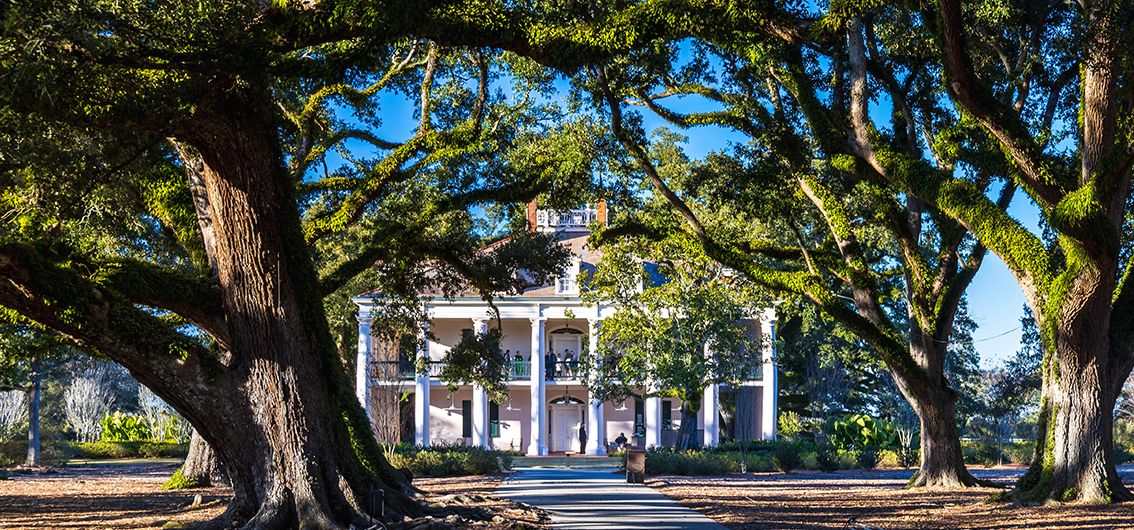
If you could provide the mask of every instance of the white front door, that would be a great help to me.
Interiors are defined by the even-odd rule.
[[[582,422],[583,409],[582,405],[551,405],[552,426],[551,439],[551,451],[559,452],[568,451],[581,452],[579,440],[579,432]]]

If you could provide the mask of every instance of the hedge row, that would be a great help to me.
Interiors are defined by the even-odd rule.
[[[443,447],[426,449],[420,448],[400,449],[394,456],[391,462],[394,467],[406,471],[413,477],[446,477],[495,474],[510,471],[512,466],[512,455],[508,452],[469,447]]]
[[[41,460],[48,465],[57,465],[72,459],[153,458],[184,458],[188,450],[188,444],[140,442],[107,442],[103,441],[87,443],[45,440],[41,446]],[[12,440],[0,443],[0,468],[20,464],[25,460],[27,448],[27,440]]]

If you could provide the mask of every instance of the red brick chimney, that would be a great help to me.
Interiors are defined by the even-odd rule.
[[[597,221],[603,226],[607,225],[607,204],[605,200],[600,200],[596,205],[596,213]]]
[[[528,229],[533,232],[537,231],[537,203],[535,199],[534,199],[527,204],[527,211]]]

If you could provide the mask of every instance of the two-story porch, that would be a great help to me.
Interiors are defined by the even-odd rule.
[[[612,402],[593,399],[581,379],[587,352],[596,350],[597,333],[603,318],[615,308],[582,306],[576,297],[536,297],[526,296],[497,299],[501,320],[491,319],[482,300],[472,297],[432,302],[426,307],[432,318],[421,327],[420,351],[389,355],[398,349],[378,348],[370,336],[369,299],[355,298],[361,309],[358,364],[369,368],[358,373],[357,392],[373,421],[375,407],[386,401],[374,398],[382,392],[412,393],[413,407],[402,409],[403,422],[412,419],[413,443],[424,446],[440,443],[455,443],[515,450],[536,455],[570,451],[604,455],[621,434],[634,446],[672,446],[682,420],[679,400],[653,397]],[[718,444],[724,431],[754,438],[775,437],[776,389],[774,365],[775,318],[769,311],[748,324],[764,345],[760,359],[754,359],[751,375],[737,389],[715,384],[706,389],[697,418],[699,441],[708,447]],[[444,354],[468,333],[482,333],[499,325],[502,331],[501,348],[509,359],[507,374],[507,400],[493,404],[483,389],[465,384],[450,394],[448,384],[439,378]]]

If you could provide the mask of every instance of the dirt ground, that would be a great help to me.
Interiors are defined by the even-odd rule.
[[[135,529],[160,527],[168,523],[188,524],[205,521],[221,514],[231,493],[227,488],[208,488],[167,492],[159,488],[177,468],[177,462],[133,461],[129,462],[60,467],[48,473],[12,474],[8,480],[0,480],[0,529],[51,528],[80,528]],[[512,503],[489,496],[503,477],[464,477],[439,479],[417,479],[414,484],[429,494],[426,501],[435,504],[454,504],[491,510],[506,510]],[[547,523],[538,513],[510,510],[503,513],[509,524],[491,524],[477,528],[512,527],[516,521],[527,523],[530,528],[548,528]],[[200,504],[193,505],[196,495],[201,495]]]
[[[224,488],[214,488],[174,491],[160,490],[161,486],[176,469],[178,464],[173,462],[70,466],[58,468],[48,473],[14,474],[7,480],[0,481],[0,528],[153,528],[172,522],[186,523],[206,520],[222,513],[230,492]],[[191,506],[196,495],[201,495],[201,506]]]
[[[1134,529],[1134,503],[1106,506],[1068,505],[1022,507],[989,499],[1001,489],[983,488],[966,491],[911,491],[902,489],[910,473],[902,471],[875,471],[871,472],[796,472],[789,475],[772,474],[720,477],[657,477],[648,483],[674,499],[701,512],[733,529],[978,529],[983,530],[1036,529],[1084,530],[1091,529]],[[1013,481],[1019,469],[975,470],[977,475],[1007,485]],[[1134,477],[1123,475],[1129,487]]]
[[[988,488],[965,491],[909,491],[902,489],[909,472],[895,471],[735,475],[724,477],[661,477],[649,479],[650,485],[733,529],[952,529],[997,530],[1046,528],[1063,530],[1134,529],[1134,502],[1111,506],[1066,505],[1038,507],[1021,507],[988,499],[999,490]],[[169,523],[194,523],[220,515],[230,492],[223,488],[163,492],[159,487],[177,467],[175,462],[138,461],[129,463],[69,466],[44,474],[14,474],[7,480],[0,480],[0,529],[35,528],[154,528]],[[426,491],[430,503],[447,505],[458,504],[492,510],[508,509],[508,504],[491,496],[502,477],[418,479],[414,484]],[[506,525],[489,524],[488,528],[509,526],[517,520],[536,528],[549,528],[546,520],[531,512],[501,512]],[[978,476],[1008,485],[1020,470],[976,470]],[[1128,485],[1134,486],[1134,473],[1123,474]],[[201,496],[200,505],[192,505],[197,494]]]

